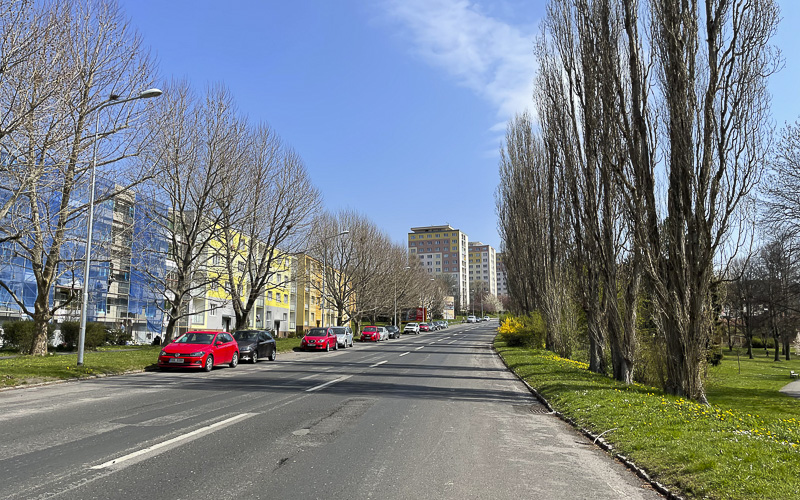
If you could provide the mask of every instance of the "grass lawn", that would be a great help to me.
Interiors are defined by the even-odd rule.
[[[627,386],[588,371],[587,364],[560,358],[547,351],[510,347],[498,340],[495,346],[508,365],[546,398],[555,409],[597,434],[605,432],[603,437],[614,446],[616,451],[634,461],[655,479],[686,497],[722,499],[777,499],[800,498],[800,402],[777,391],[790,381],[789,370],[800,371],[800,360],[774,362],[762,354],[754,360],[741,358],[739,364],[734,353],[726,352],[722,364],[709,369],[707,393],[711,406],[700,405],[681,398],[665,395],[657,389],[637,384]]]
[[[84,366],[77,367],[77,354],[58,355],[54,354],[45,357],[23,356],[0,360],[0,387],[22,385],[61,379],[71,379],[102,374],[109,375],[144,369],[155,365],[160,350],[159,346],[106,346],[97,351],[86,351],[84,357]],[[299,338],[275,339],[279,353],[292,351],[301,344]]]

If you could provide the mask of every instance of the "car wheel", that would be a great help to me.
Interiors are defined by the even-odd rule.
[[[235,368],[238,364],[239,360],[239,353],[237,352],[235,352],[229,365],[231,368]]]
[[[254,350],[251,357],[251,363],[253,364],[257,363],[258,359],[258,354],[257,350]]]
[[[330,343],[327,343],[326,346],[326,352],[330,352]]]
[[[269,356],[269,360],[272,361],[276,361],[277,357],[277,351],[276,347],[274,347],[271,352]]]
[[[204,369],[207,373],[208,372],[212,371],[214,364],[214,360],[213,355],[209,354],[206,359],[205,362]]]
[[[352,338],[350,342],[350,347],[354,347],[354,342]]]

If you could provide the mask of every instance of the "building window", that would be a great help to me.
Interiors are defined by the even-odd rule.
[[[268,300],[272,300],[273,299],[273,295],[272,291],[269,291],[267,295]]]
[[[412,239],[415,239],[415,237],[416,236],[412,235],[411,234],[410,239],[414,240]]]
[[[436,268],[436,272],[441,272],[441,269],[440,268]]]

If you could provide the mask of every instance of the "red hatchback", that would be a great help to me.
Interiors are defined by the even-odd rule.
[[[361,341],[373,341],[378,342],[380,339],[380,333],[378,327],[374,326],[365,326],[361,333]]]
[[[305,350],[308,349],[319,350],[323,349],[327,351],[338,349],[338,343],[335,331],[331,328],[312,328],[306,333],[301,342],[301,348]]]
[[[161,351],[158,360],[158,367],[163,368],[183,367],[190,368],[201,368],[207,371],[211,371],[213,367],[218,364],[228,363],[231,367],[237,366],[239,361],[238,343],[229,333],[220,331],[190,331],[164,347]]]

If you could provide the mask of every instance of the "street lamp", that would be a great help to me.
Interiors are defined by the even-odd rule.
[[[397,315],[397,276],[395,276],[394,285],[394,311],[393,322],[394,326],[398,326]],[[403,270],[409,270],[411,266],[405,266]]]
[[[90,269],[95,196],[95,178],[99,133],[99,123],[100,111],[107,107],[136,100],[157,97],[161,95],[162,91],[156,88],[146,90],[135,96],[120,100],[119,96],[112,94],[109,99],[97,108],[92,164],[90,174],[90,195],[85,257],[85,265],[84,269],[80,325],[77,366],[83,365],[85,339],[88,308],[88,297],[89,293],[88,280]]]
[[[323,267],[321,298],[322,304],[321,313],[322,311],[321,327],[325,328],[325,286],[326,264],[326,252],[323,244]],[[321,240],[322,242],[339,237],[344,235],[349,234],[349,230],[345,230],[337,234],[330,236]]]

